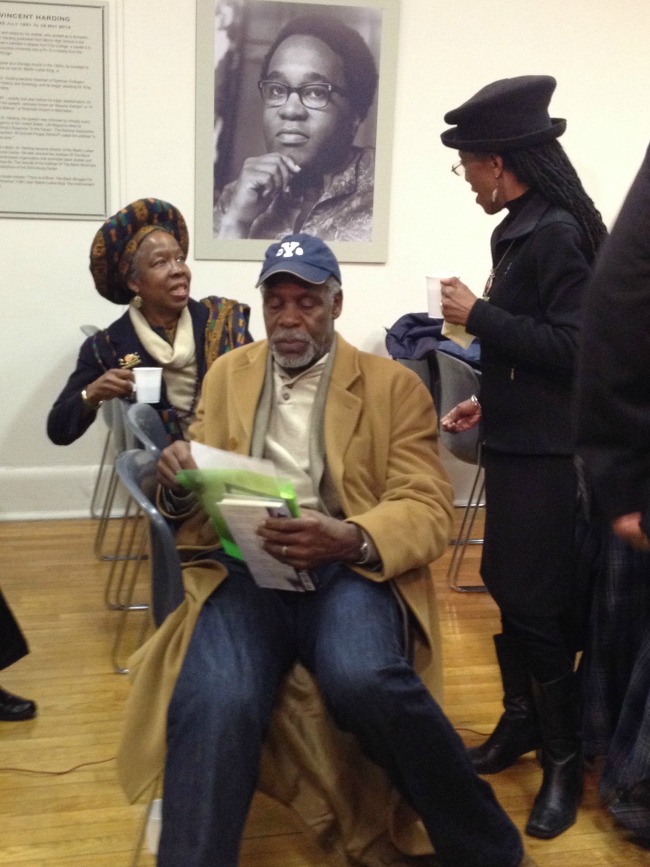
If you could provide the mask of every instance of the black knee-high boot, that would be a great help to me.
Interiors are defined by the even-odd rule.
[[[578,807],[583,791],[583,766],[581,741],[579,733],[580,717],[580,703],[575,674],[571,671],[557,680],[542,685],[533,681],[533,690],[542,737],[542,751],[543,783],[535,800],[525,831],[531,836],[548,839],[560,834],[575,822]]]
[[[538,724],[531,684],[524,648],[520,641],[502,634],[493,636],[504,689],[504,711],[495,729],[488,739],[478,747],[468,749],[467,753],[476,771],[482,774],[497,773],[512,765],[522,755],[538,748],[541,744],[541,736]]]

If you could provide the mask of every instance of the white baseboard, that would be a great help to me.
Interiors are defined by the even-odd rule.
[[[56,467],[0,468],[0,521],[58,519],[88,517],[98,466],[63,466]]]
[[[0,521],[88,518],[98,465],[73,465],[53,467],[0,468]],[[460,506],[466,504],[477,467],[459,461],[441,446],[441,459],[453,486],[455,505]]]

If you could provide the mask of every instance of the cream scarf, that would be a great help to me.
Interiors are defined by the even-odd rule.
[[[140,341],[150,355],[161,365],[168,399],[171,405],[183,415],[192,411],[196,390],[197,362],[191,314],[187,307],[182,310],[177,326],[173,346],[153,330],[139,309],[131,303],[129,307],[130,320]]]

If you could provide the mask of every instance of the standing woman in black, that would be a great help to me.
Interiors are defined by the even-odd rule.
[[[574,823],[582,791],[582,754],[579,733],[580,707],[573,660],[579,647],[576,606],[579,595],[575,543],[578,484],[575,469],[571,413],[582,298],[596,252],[607,231],[557,138],[565,131],[566,121],[548,116],[548,107],[556,82],[551,76],[523,76],[490,83],[443,119],[454,127],[442,133],[442,143],[459,151],[454,171],[464,176],[486,214],[508,212],[491,237],[492,268],[481,300],[455,277],[442,282],[442,313],[448,322],[461,325],[481,340],[482,380],[480,399],[461,403],[442,419],[443,428],[454,433],[481,423],[486,486],[486,526],[480,574],[500,609],[503,632],[494,638],[504,689],[504,713],[489,740],[468,752],[477,771],[494,774],[513,764],[520,755],[542,746],[543,781],[526,826],[528,835],[553,838]]]

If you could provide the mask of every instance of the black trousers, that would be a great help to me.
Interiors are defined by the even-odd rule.
[[[575,658],[575,649],[573,641],[571,618],[560,615],[535,616],[526,614],[501,612],[503,634],[519,640],[523,646],[529,671],[538,683],[549,683],[562,677],[572,670]]]
[[[572,669],[576,651],[582,647],[584,612],[584,582],[579,557],[581,519],[578,504],[578,481],[573,457],[565,455],[522,455],[501,453],[485,448],[483,455],[486,484],[486,522],[481,571],[485,584],[500,608],[503,633],[517,639],[523,644],[531,673],[538,682],[546,683],[559,679]]]
[[[27,643],[19,626],[12,612],[1,591],[0,592],[0,670],[9,666],[24,656],[29,652]]]

